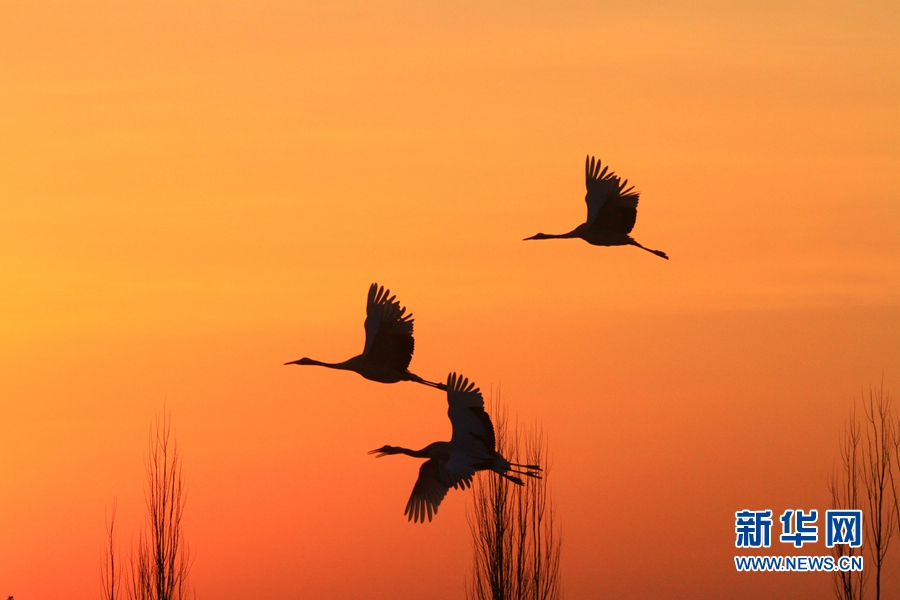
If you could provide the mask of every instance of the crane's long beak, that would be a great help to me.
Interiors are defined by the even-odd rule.
[[[284,366],[294,364],[300,364],[300,360],[299,359],[294,361],[284,363]]]

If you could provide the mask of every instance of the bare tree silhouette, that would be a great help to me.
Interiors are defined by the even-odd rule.
[[[561,596],[560,563],[561,529],[556,521],[555,508],[548,485],[551,464],[546,439],[539,425],[524,429],[516,423],[510,427],[507,408],[499,400],[499,396],[491,401],[498,451],[516,461],[543,466],[543,479],[531,479],[525,486],[513,485],[503,478],[494,476],[477,478],[473,484],[473,509],[468,518],[474,546],[473,577],[466,596],[473,600],[556,600]]]
[[[129,600],[182,600],[186,597],[187,579],[191,564],[190,555],[182,535],[182,520],[186,498],[182,469],[177,444],[171,429],[171,416],[165,413],[162,417],[158,415],[150,430],[145,499],[148,512],[148,522],[139,533],[137,547],[131,554],[131,575],[127,588]]]
[[[120,576],[117,572],[116,567],[116,542],[115,523],[117,507],[117,503],[114,499],[110,516],[106,522],[107,536],[108,545],[104,553],[104,561],[101,567],[101,577],[103,586],[101,596],[101,600],[115,600],[119,597],[118,593],[120,586]]]
[[[862,475],[861,452],[861,426],[857,416],[855,402],[845,430],[842,436],[840,450],[841,464],[834,469],[829,481],[829,488],[832,498],[832,508],[840,510],[860,510],[860,491]],[[834,593],[838,600],[861,600],[864,595],[867,571],[851,572],[839,571],[833,574]],[[836,562],[843,556],[857,556],[861,554],[862,548],[853,548],[843,544],[835,544],[832,550]]]
[[[829,479],[833,509],[863,510],[865,550],[870,556],[869,568],[862,572],[834,572],[833,579],[835,596],[840,600],[861,600],[866,594],[870,577],[874,579],[874,599],[881,600],[881,581],[886,557],[892,538],[900,527],[900,513],[897,494],[898,470],[900,463],[900,423],[891,402],[890,394],[885,392],[883,382],[878,389],[870,388],[868,394],[862,396],[863,418],[859,418],[855,402],[851,411],[848,423],[841,438],[840,456],[841,460]],[[832,551],[836,560],[844,556],[860,556],[864,550],[836,544]]]
[[[885,395],[883,383],[877,392],[870,387],[868,397],[863,399],[865,414],[865,447],[862,460],[863,478],[866,492],[867,526],[870,541],[868,545],[873,559],[875,570],[875,600],[881,600],[881,578],[885,557],[898,522],[896,491],[893,484],[895,480],[894,469],[894,458],[898,444],[900,444],[897,419],[892,409],[890,394]]]

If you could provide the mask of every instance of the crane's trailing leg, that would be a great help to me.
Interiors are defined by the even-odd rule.
[[[542,471],[541,467],[537,465],[530,465],[514,463],[510,463],[511,467],[512,466],[528,469],[531,470]]]
[[[410,380],[424,385],[436,388],[443,391],[447,390],[446,384],[441,383],[437,383],[425,380],[418,376],[414,376],[415,378]]]
[[[519,478],[514,476],[507,475],[506,473],[497,473],[501,476],[508,480],[517,485],[523,486],[524,485],[523,481]]]
[[[543,478],[537,473],[543,470],[537,465],[529,465],[514,463],[508,463],[512,467],[518,467],[518,469],[509,468],[509,472],[523,475],[534,478]]]
[[[523,471],[514,469],[510,469],[508,472],[519,474],[534,478],[540,479],[543,477],[537,473],[530,471]]]
[[[664,259],[669,260],[669,258],[665,252],[658,250],[650,249],[641,245],[641,244],[636,241],[632,240],[632,244],[638,247],[658,256]]]

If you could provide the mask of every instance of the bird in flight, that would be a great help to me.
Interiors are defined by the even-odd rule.
[[[443,389],[443,385],[425,380],[408,370],[414,349],[413,326],[413,315],[405,313],[406,307],[401,307],[395,296],[390,295],[390,291],[374,283],[369,288],[367,302],[367,314],[364,324],[366,335],[364,348],[361,354],[339,363],[328,363],[304,357],[284,364],[315,365],[336,369],[353,371],[370,380],[385,383],[394,383],[400,381],[411,381]]]
[[[628,180],[622,181],[606,167],[601,170],[601,162],[588,155],[585,162],[587,218],[585,222],[568,233],[560,234],[549,234],[539,233],[524,240],[536,240],[562,238],[580,238],[595,246],[610,246],[633,245],[668,260],[665,252],[644,247],[629,235],[635,224],[639,194],[633,186],[626,188]]]
[[[465,489],[471,486],[473,477],[477,471],[490,470],[518,485],[523,485],[523,481],[512,473],[540,479],[540,467],[536,465],[523,465],[510,462],[496,451],[494,429],[489,416],[484,409],[484,402],[480,391],[473,382],[455,373],[449,373],[445,389],[448,401],[448,414],[452,427],[451,440],[434,442],[419,450],[387,445],[369,452],[380,458],[387,455],[405,454],[413,457],[429,459],[422,464],[404,513],[410,521],[417,522],[431,521],[450,488]]]

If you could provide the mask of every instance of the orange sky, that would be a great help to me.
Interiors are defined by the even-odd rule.
[[[0,555],[0,593],[29,599],[97,598],[105,512],[118,497],[122,549],[143,518],[143,467],[149,424],[165,403],[172,411],[190,489],[185,532],[196,557],[191,577],[205,598],[460,598],[472,563],[464,492],[452,491],[432,524],[414,527],[402,513],[418,468],[411,458],[372,459],[365,451],[387,443],[415,447],[450,435],[443,394],[412,384],[380,385],[346,373],[280,365],[303,356],[339,361],[362,349],[365,293],[372,280],[387,285],[416,316],[414,372],[434,380],[458,370],[504,398],[523,421],[541,420],[554,456],[552,483],[564,535],[562,566],[566,598],[820,598],[832,593],[826,574],[735,574],[733,512],[745,508],[828,508],[826,483],[849,406],[870,383],[900,390],[900,14],[891,3],[549,3],[257,2],[157,3],[41,1],[0,4]],[[567,232],[584,219],[583,159],[588,152],[602,158],[643,193],[634,238],[671,256],[668,263],[634,248],[596,248],[575,240],[520,242],[533,232]],[[888,573],[888,589],[900,589],[900,566]]]

